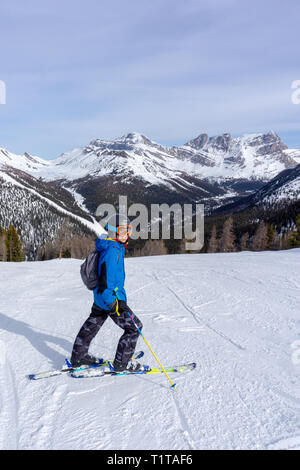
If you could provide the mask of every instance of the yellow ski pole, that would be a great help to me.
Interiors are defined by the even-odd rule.
[[[144,336],[141,331],[138,327],[135,321],[131,315],[130,312],[127,312],[129,317],[130,317],[137,330],[149,348],[151,352],[160,366],[162,370],[171,384],[171,388],[177,391],[176,386],[176,384],[172,382],[170,378],[162,365],[156,355],[148,342]]]

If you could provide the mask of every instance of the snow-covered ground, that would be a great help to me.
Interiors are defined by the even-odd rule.
[[[70,353],[75,336],[90,310],[91,295],[82,284],[79,274],[80,260],[70,260],[24,263],[0,263],[0,449],[185,449],[300,449],[300,323],[300,249],[278,252],[160,256],[126,260],[128,303],[144,323],[144,334],[164,365],[196,360],[198,365],[195,371],[176,377],[178,392],[172,392],[164,375],[79,379],[63,376],[37,381],[28,381],[26,374],[59,367]],[[92,344],[91,352],[112,359],[121,331],[109,318]],[[155,364],[154,358],[140,338],[137,348],[145,350],[145,363]]]

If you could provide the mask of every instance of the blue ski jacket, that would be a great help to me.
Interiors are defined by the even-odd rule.
[[[93,290],[94,296],[94,301],[101,309],[109,310],[109,305],[113,303],[116,299],[127,302],[126,292],[124,287],[125,277],[124,259],[125,251],[125,246],[118,242],[108,238],[105,239],[101,238],[97,238],[96,243],[96,250],[100,252],[98,268],[99,282],[99,286]]]

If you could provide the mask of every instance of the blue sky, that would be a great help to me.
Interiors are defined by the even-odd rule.
[[[212,0],[208,1],[194,0],[177,1],[171,0],[113,0],[59,1],[12,0],[0,3],[1,33],[0,79],[6,83],[6,105],[0,105],[0,145],[15,153],[27,152],[45,158],[53,158],[70,149],[86,145],[94,138],[111,139],[132,131],[140,132],[160,143],[168,145],[180,145],[204,132],[210,135],[229,132],[233,135],[274,130],[292,148],[300,148],[300,106],[291,102],[291,82],[300,80],[299,41],[300,2],[296,0],[278,1]]]

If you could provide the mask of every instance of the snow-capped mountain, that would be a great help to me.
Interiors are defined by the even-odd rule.
[[[31,155],[26,152],[22,155],[13,154],[5,149],[0,147],[0,168],[4,169],[9,167],[26,172],[35,176],[41,171],[45,168],[50,168],[48,167],[52,164],[48,161],[40,158],[36,156]]]
[[[214,208],[239,200],[241,196],[252,194],[274,178],[280,172],[295,168],[300,162],[300,150],[290,149],[281,141],[277,134],[272,131],[265,134],[249,134],[239,137],[233,137],[229,134],[210,137],[205,133],[179,147],[170,147],[161,145],[138,133],[130,133],[110,141],[98,139],[93,140],[85,147],[69,151],[50,161],[28,154],[16,155],[0,147],[0,175],[6,183],[2,184],[2,193],[6,192],[5,201],[9,200],[7,181],[12,185],[23,187],[24,196],[30,192],[60,213],[73,216],[96,234],[102,230],[93,216],[99,204],[107,202],[117,205],[120,194],[128,196],[129,204],[136,202],[148,205],[152,203],[180,203],[203,202],[208,213]],[[0,210],[0,224],[4,219],[8,224],[8,218],[3,217],[3,206]],[[11,201],[12,214],[17,213],[13,208],[19,203]],[[285,191],[291,191],[291,182]],[[26,236],[30,238],[28,228]],[[27,219],[30,213],[30,204]]]
[[[130,133],[110,141],[98,139],[92,140],[87,146],[64,153],[56,159],[48,161],[26,154],[17,157],[2,149],[0,153],[0,166],[8,168],[14,167],[46,182],[59,181],[61,186],[79,195],[89,211],[93,211],[103,200],[116,201],[118,194],[126,194],[136,202],[204,202],[209,208],[224,203],[256,190],[285,169],[295,167],[300,161],[300,150],[288,149],[274,131],[264,134],[249,134],[239,137],[233,137],[229,134],[210,137],[206,134],[201,134],[196,138],[179,147],[169,147],[161,145],[138,133]]]
[[[183,146],[178,148],[177,153],[188,164],[193,163],[194,168],[190,167],[190,171],[201,174],[210,179],[242,179],[266,181],[271,179],[284,169],[292,167],[300,163],[300,150],[289,150],[276,133],[272,131],[266,134],[248,134],[241,137],[234,138],[229,134],[225,134],[209,138],[207,134],[202,134],[189,142]]]
[[[210,137],[206,134],[201,134],[196,138],[179,147],[169,147],[158,144],[141,134],[135,133],[130,133],[110,141],[97,139],[92,141],[85,147],[64,153],[56,159],[49,161],[28,154],[20,155],[15,155],[4,149],[0,149],[0,166],[10,166],[27,172],[48,181],[61,179],[72,181],[89,176],[96,177],[111,175],[123,175],[123,182],[130,183],[134,177],[142,180],[147,184],[163,184],[172,187],[172,180],[179,180],[187,175],[212,181],[217,180],[236,179],[259,180],[266,181],[271,179],[284,169],[293,167],[300,163],[300,150],[288,149],[275,132],[272,131],[266,134],[248,134],[241,137],[233,137],[229,134]]]
[[[277,134],[272,131],[266,134],[250,134],[234,138],[229,134],[211,137],[206,134],[202,134],[180,147],[169,147],[158,144],[141,134],[135,133],[130,133],[110,141],[97,139],[92,141],[85,147],[68,151],[52,161],[44,161],[39,158],[28,155],[13,157],[7,152],[3,150],[4,160],[0,158],[0,163],[14,166],[49,181],[60,179],[71,181],[89,176],[96,177],[111,175],[123,175],[123,182],[131,183],[132,178],[139,178],[147,184],[160,184],[172,187],[172,180],[184,179],[187,175],[212,181],[217,181],[229,179],[241,179],[267,181],[271,179],[284,169],[293,167],[300,163],[300,150],[290,150],[281,140]]]
[[[114,203],[118,194],[127,194],[137,202],[203,202],[208,210],[256,190],[276,176],[280,172],[286,169],[295,167],[300,161],[300,150],[290,150],[280,139],[277,134],[272,131],[266,134],[250,134],[234,138],[227,134],[213,137],[203,134],[180,147],[166,147],[152,141],[143,135],[135,133],[131,133],[110,141],[95,139],[88,146],[65,153],[52,162],[51,168],[41,168],[40,173],[41,177],[47,179],[61,179],[66,187],[71,186],[84,197],[87,207],[91,210],[96,209],[95,200],[98,204],[109,194],[113,195],[111,199]],[[91,193],[97,197],[90,198]]]
[[[176,163],[174,157],[167,147],[162,146],[153,142],[143,135],[135,133],[131,133],[111,141],[99,140],[99,139],[91,141],[89,145],[81,149],[75,149],[65,153],[51,162],[52,164],[50,172],[44,169],[41,173],[41,176],[46,179],[60,179],[73,180],[90,176],[98,177],[110,175],[123,175],[123,182],[131,182],[132,177],[137,177],[149,184],[167,184],[173,178],[180,177],[181,171],[176,168]]]

